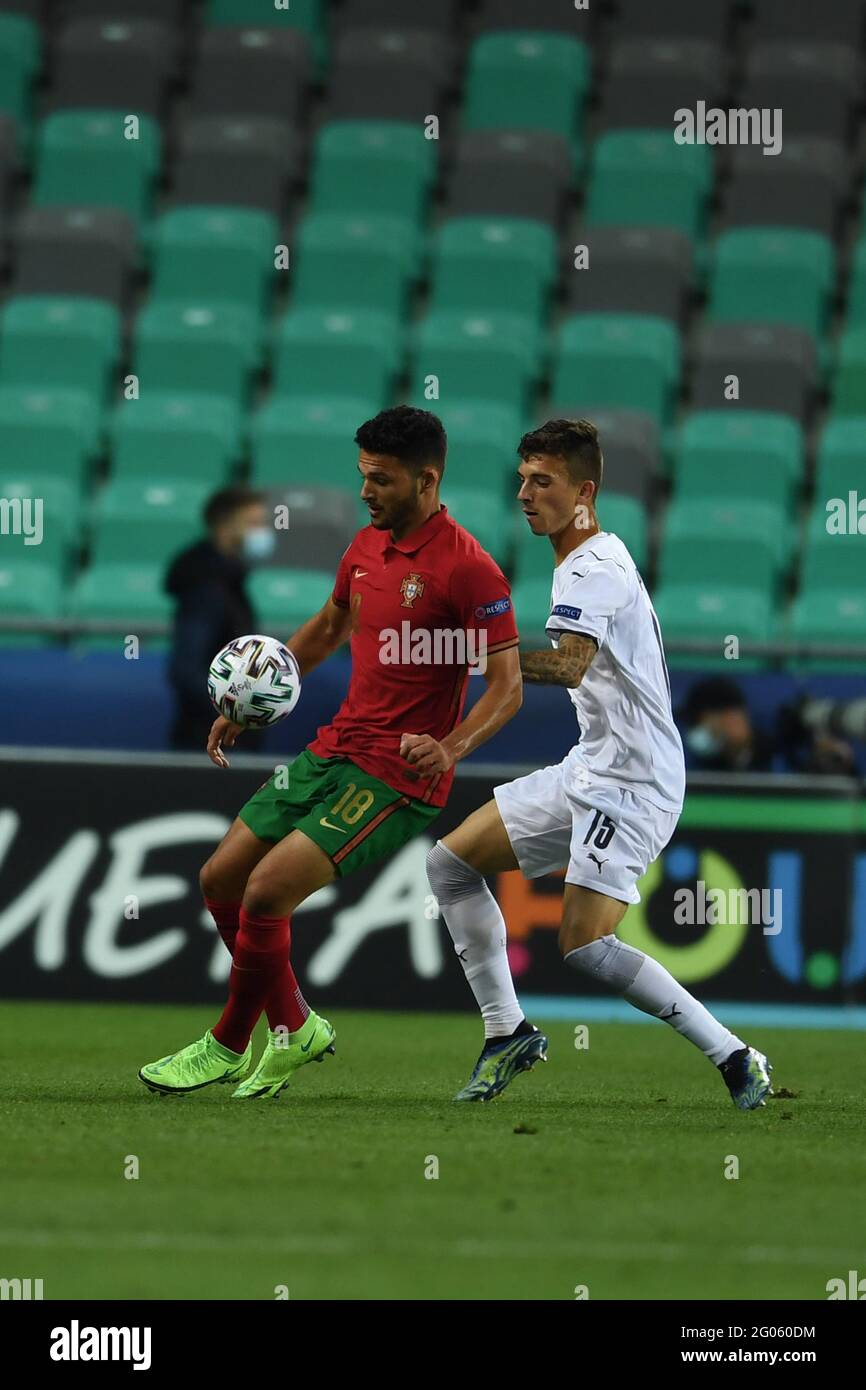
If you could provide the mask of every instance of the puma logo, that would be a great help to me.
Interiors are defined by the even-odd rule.
[[[594,862],[597,866],[600,875],[602,871],[602,865],[609,861],[606,859],[602,860],[595,856],[593,853],[589,852],[587,857]]]

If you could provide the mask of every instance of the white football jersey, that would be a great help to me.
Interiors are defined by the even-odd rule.
[[[590,635],[598,644],[598,650],[579,687],[567,691],[575,708],[581,736],[567,760],[580,785],[589,789],[597,783],[629,790],[667,811],[681,812],[684,797],[685,771],[682,743],[672,715],[670,687],[658,620],[634,561],[620,538],[602,530],[579,545],[554,569],[550,615],[545,628],[555,649],[562,634],[570,632]]]

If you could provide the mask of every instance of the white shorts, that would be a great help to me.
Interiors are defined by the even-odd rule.
[[[496,802],[522,874],[530,880],[566,867],[565,882],[583,886],[629,904],[641,901],[636,884],[672,837],[680,814],[662,809],[631,791],[597,784],[581,786],[574,777],[573,765],[567,757],[561,764],[549,766],[494,788]]]

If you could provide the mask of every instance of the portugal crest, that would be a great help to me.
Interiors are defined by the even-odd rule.
[[[404,578],[401,584],[402,601],[401,606],[412,608],[416,599],[420,598],[423,594],[425,586],[424,582],[420,575],[414,572],[410,572]]]

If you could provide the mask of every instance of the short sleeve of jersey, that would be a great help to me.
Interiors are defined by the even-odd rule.
[[[600,649],[605,640],[610,622],[617,610],[625,604],[628,596],[628,582],[625,572],[612,560],[583,559],[578,555],[571,563],[571,570],[564,584],[558,585],[546,627],[547,635],[555,639],[566,633],[584,634],[594,638]]]
[[[351,544],[344,553],[339,564],[334,586],[331,597],[335,604],[344,608],[350,608],[350,582],[352,570],[351,549]]]
[[[489,655],[517,644],[519,640],[509,585],[498,565],[488,554],[482,553],[466,559],[456,566],[451,579],[450,594],[462,628],[484,634],[484,650]]]

